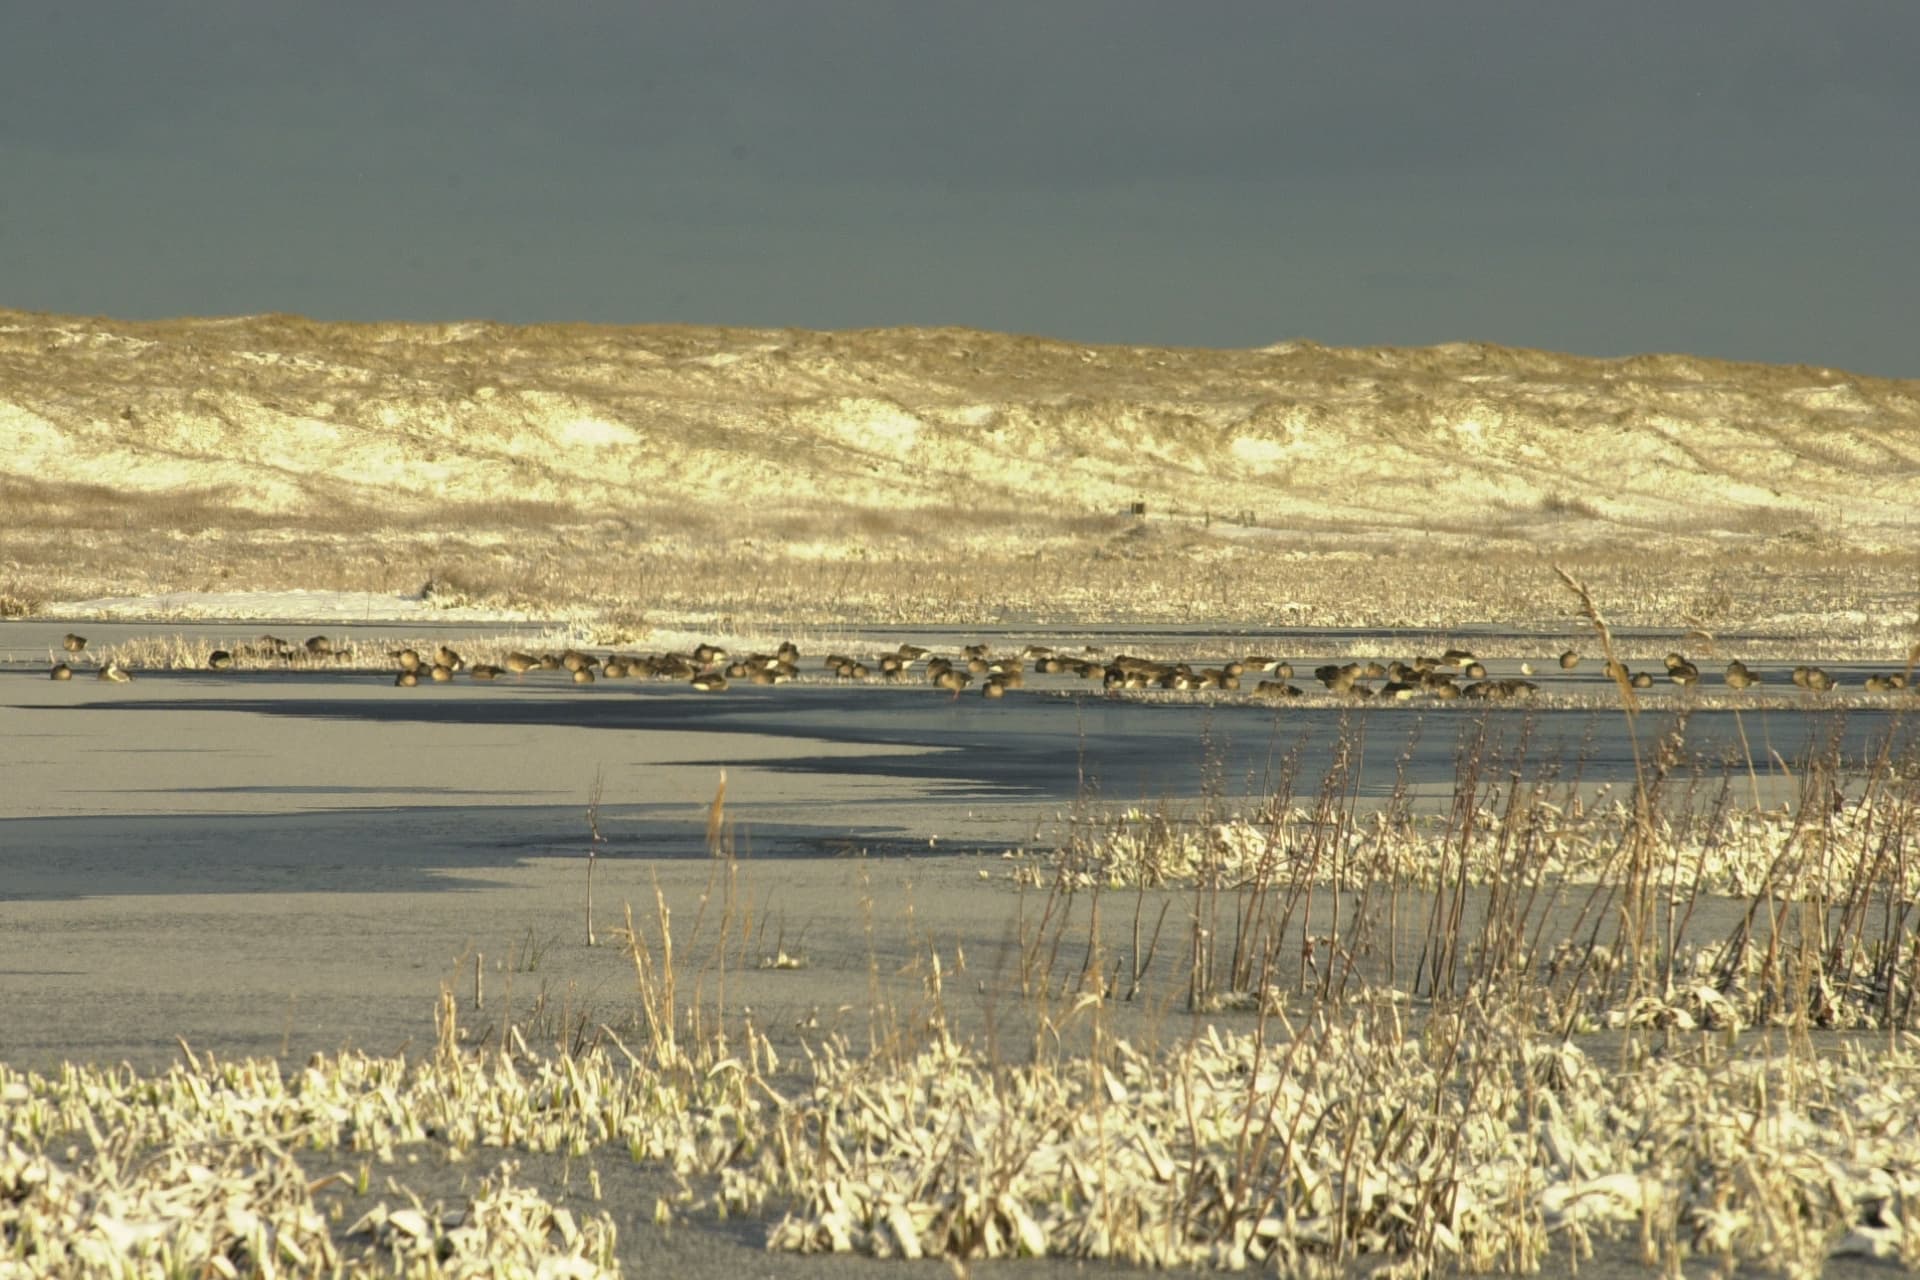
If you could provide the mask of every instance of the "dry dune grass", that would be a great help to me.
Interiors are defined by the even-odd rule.
[[[1399,555],[1355,550],[1330,531],[1304,534],[1169,522],[1143,529],[1093,517],[1007,546],[971,512],[875,515],[868,525],[914,526],[930,531],[836,542],[801,517],[758,517],[759,537],[647,532],[621,524],[450,527],[436,532],[346,530],[326,536],[285,529],[158,531],[142,537],[69,529],[10,535],[0,553],[0,588],[17,614],[40,612],[49,602],[133,594],[304,589],[415,596],[433,582],[443,600],[566,617],[620,612],[720,627],[886,623],[944,624],[1198,622],[1260,626],[1449,629],[1463,621],[1565,633],[1571,620],[1546,562],[1531,545],[1482,542],[1472,554]],[[1624,548],[1576,551],[1558,557],[1618,601],[1621,626],[1663,628],[1698,624],[1717,633],[1797,637],[1869,656],[1904,652],[1916,635],[1912,552],[1840,554],[1787,547],[1734,560],[1718,555],[1648,557]]]
[[[1737,553],[1743,594],[1792,594],[1852,568],[1910,582],[1920,414],[1911,385],[1820,369],[1741,365],[1673,356],[1602,360],[1477,345],[1341,351],[1299,341],[1247,352],[1098,347],[960,330],[807,331],[492,325],[329,325],[283,316],[141,324],[0,312],[1,417],[12,445],[0,464],[0,578],[22,602],[66,581],[183,590],[223,574],[259,586],[385,586],[401,572],[474,555],[512,557],[488,572],[514,598],[580,606],[617,594],[656,609],[773,609],[822,598],[814,561],[854,562],[873,585],[834,602],[850,610],[909,591],[929,619],[985,618],[1008,609],[1179,619],[1205,607],[1246,619],[1297,602],[1325,622],[1441,613],[1457,594],[1511,618],[1529,602],[1497,599],[1514,560],[1552,553],[1633,570],[1657,559],[1665,582],[1699,581]],[[1322,567],[1326,588],[1281,586],[1296,556],[1358,558]]]

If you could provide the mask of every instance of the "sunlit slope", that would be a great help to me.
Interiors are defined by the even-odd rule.
[[[283,316],[145,323],[0,312],[0,477],[14,496],[61,484],[214,497],[234,515],[294,521],[349,512],[410,517],[545,507],[548,518],[776,511],[1107,515],[1131,503],[1283,528],[1507,533],[1580,543],[1630,533],[1730,533],[1897,546],[1920,511],[1920,384],[1821,370],[1662,356],[1602,360],[1462,343],[1426,349],[1333,349],[1302,342],[1238,351],[1096,347],[961,330],[796,331],[731,329],[318,324]]]

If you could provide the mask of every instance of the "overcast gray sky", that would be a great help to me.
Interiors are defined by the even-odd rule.
[[[10,4],[0,28],[0,306],[133,317],[290,311],[324,318],[715,323],[823,327],[953,323],[1087,340],[1248,347],[1296,336],[1345,345],[1485,340],[1602,355],[1668,350],[1920,377],[1920,3],[1424,1],[1150,4],[1111,0],[693,3],[132,3]]]

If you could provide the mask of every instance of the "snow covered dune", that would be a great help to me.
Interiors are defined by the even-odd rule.
[[[1330,349],[1299,341],[1243,352],[1096,347],[960,330],[805,331],[461,325],[327,325],[285,316],[136,323],[0,312],[0,475],[18,495],[39,486],[102,485],[124,493],[217,495],[220,508],[257,517],[321,518],[351,509],[427,519],[438,509],[511,499],[589,520],[642,507],[723,513],[736,508],[889,512],[1038,507],[1063,516],[1108,514],[1134,503],[1268,526],[1407,528],[1444,514],[1462,522],[1525,523],[1553,541],[1586,541],[1609,527],[1831,535],[1887,545],[1905,537],[1920,473],[1920,386],[1830,371],[1654,356],[1601,360],[1465,343],[1425,349]]]

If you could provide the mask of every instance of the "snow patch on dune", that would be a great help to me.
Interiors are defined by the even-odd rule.
[[[983,428],[993,426],[1001,414],[1001,406],[985,403],[979,403],[960,406],[950,410],[944,415],[948,420],[958,425],[973,428]]]
[[[0,440],[4,440],[5,452],[13,466],[8,468],[22,473],[43,475],[48,473],[50,460],[68,444],[67,434],[47,419],[16,405],[0,402]]]
[[[609,447],[631,445],[639,442],[638,434],[631,428],[622,424],[591,418],[578,418],[562,423],[555,432],[560,442],[566,445],[581,447]]]
[[[1286,455],[1286,448],[1276,441],[1245,436],[1235,437],[1230,447],[1235,459],[1245,465],[1257,468],[1267,468],[1282,461]]]
[[[855,398],[843,398],[823,406],[808,416],[846,443],[860,449],[903,457],[919,443],[923,423],[896,404],[883,401]]]

